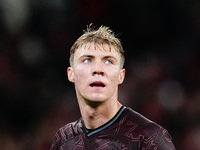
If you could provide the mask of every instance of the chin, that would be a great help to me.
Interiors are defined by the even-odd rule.
[[[97,102],[101,103],[107,100],[105,99],[107,98],[100,96],[91,96],[85,99],[88,101],[93,102]]]
[[[95,102],[100,102],[98,103],[102,102],[106,101],[106,100],[98,98],[91,98],[93,99],[88,99],[88,101]]]

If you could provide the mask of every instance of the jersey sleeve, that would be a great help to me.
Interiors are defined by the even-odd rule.
[[[74,122],[69,123],[59,129],[55,135],[50,150],[59,150],[63,149],[62,150],[69,146],[68,143],[68,141],[72,139],[81,134],[82,134],[83,131],[81,127],[81,119],[78,120]]]
[[[145,137],[141,144],[141,146],[143,149],[152,150],[175,150],[174,143],[173,145],[172,139],[167,130],[162,127],[158,125],[155,125],[153,126],[146,131],[147,132]]]
[[[56,133],[51,146],[50,150],[59,150],[62,145],[62,141],[61,134],[60,130],[58,131],[56,132],[58,133]]]

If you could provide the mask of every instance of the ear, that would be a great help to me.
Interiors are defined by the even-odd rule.
[[[125,76],[125,69],[121,69],[120,72],[119,77],[118,84],[122,84],[124,80]]]
[[[68,79],[70,82],[74,82],[74,72],[72,67],[68,67],[67,69]]]

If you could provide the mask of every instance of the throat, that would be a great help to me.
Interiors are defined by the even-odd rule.
[[[85,117],[84,118],[85,124],[88,129],[93,129],[97,128],[105,123],[109,120],[108,117],[109,116],[107,116],[97,107],[92,107],[85,113],[87,113]]]
[[[95,109],[96,108],[102,104],[102,102],[94,101],[85,100],[86,104]]]
[[[83,120],[84,120],[86,128],[90,129],[94,129],[99,127],[105,124],[111,120],[119,111],[122,107],[121,103],[120,105],[117,105],[117,107],[111,107],[113,108],[104,106],[98,107],[89,107],[88,109],[84,109],[88,111],[86,112],[84,112]]]
[[[115,116],[105,123],[100,126],[92,128],[90,128],[86,127],[85,123],[83,121],[84,128],[86,132],[88,137],[99,132],[100,132],[105,129],[112,125],[115,121],[116,122],[121,115],[125,109],[127,107],[123,106],[119,109],[119,110],[115,115]]]

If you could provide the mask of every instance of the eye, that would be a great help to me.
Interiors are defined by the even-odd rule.
[[[112,64],[112,61],[108,60],[107,61],[106,59],[105,64]]]
[[[84,63],[90,63],[92,61],[90,59],[86,59],[85,58]]]

